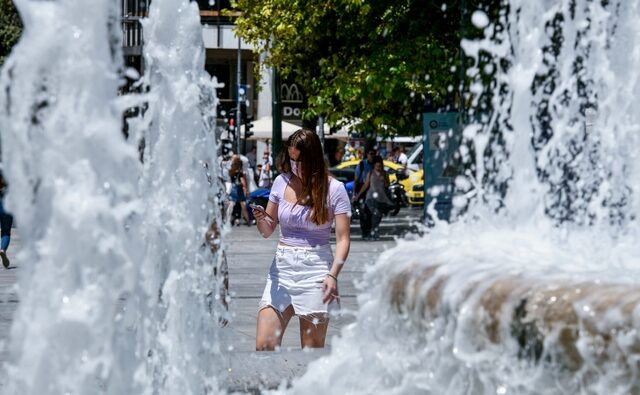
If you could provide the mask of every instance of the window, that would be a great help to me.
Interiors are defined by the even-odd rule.
[[[227,9],[231,9],[231,5],[229,0],[195,0],[198,4],[200,10],[205,11],[203,10],[209,11]]]

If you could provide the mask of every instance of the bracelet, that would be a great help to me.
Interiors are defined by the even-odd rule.
[[[330,273],[328,273],[325,275],[332,278],[337,282],[338,282],[338,278]]]

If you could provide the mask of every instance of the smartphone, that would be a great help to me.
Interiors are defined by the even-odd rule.
[[[270,215],[266,212],[265,208],[259,205],[253,204],[249,204],[249,207],[254,210],[262,212],[266,216],[265,219],[267,222],[272,223],[273,223],[273,220]]]
[[[262,212],[266,214],[266,212],[265,208],[259,205],[253,204],[249,204],[249,207],[254,210],[256,210]]]

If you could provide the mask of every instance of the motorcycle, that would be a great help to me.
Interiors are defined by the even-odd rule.
[[[387,213],[391,216],[397,215],[401,208],[408,206],[408,201],[406,193],[403,185],[396,180],[394,180],[389,186],[387,192],[389,197],[393,204],[392,209]]]

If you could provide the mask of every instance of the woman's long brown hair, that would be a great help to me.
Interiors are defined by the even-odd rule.
[[[231,177],[235,176],[237,173],[242,172],[242,168],[243,166],[242,161],[239,156],[235,155],[233,155],[231,159],[231,165],[229,170],[228,173]]]
[[[327,199],[329,183],[329,173],[324,158],[321,143],[319,138],[314,132],[307,129],[300,129],[289,137],[278,158],[278,170],[282,173],[291,172],[290,157],[288,153],[288,147],[293,147],[299,150],[302,170],[302,196],[298,199],[297,204],[308,206],[312,208],[309,219],[314,223],[318,225],[323,224],[329,221],[329,212]]]

